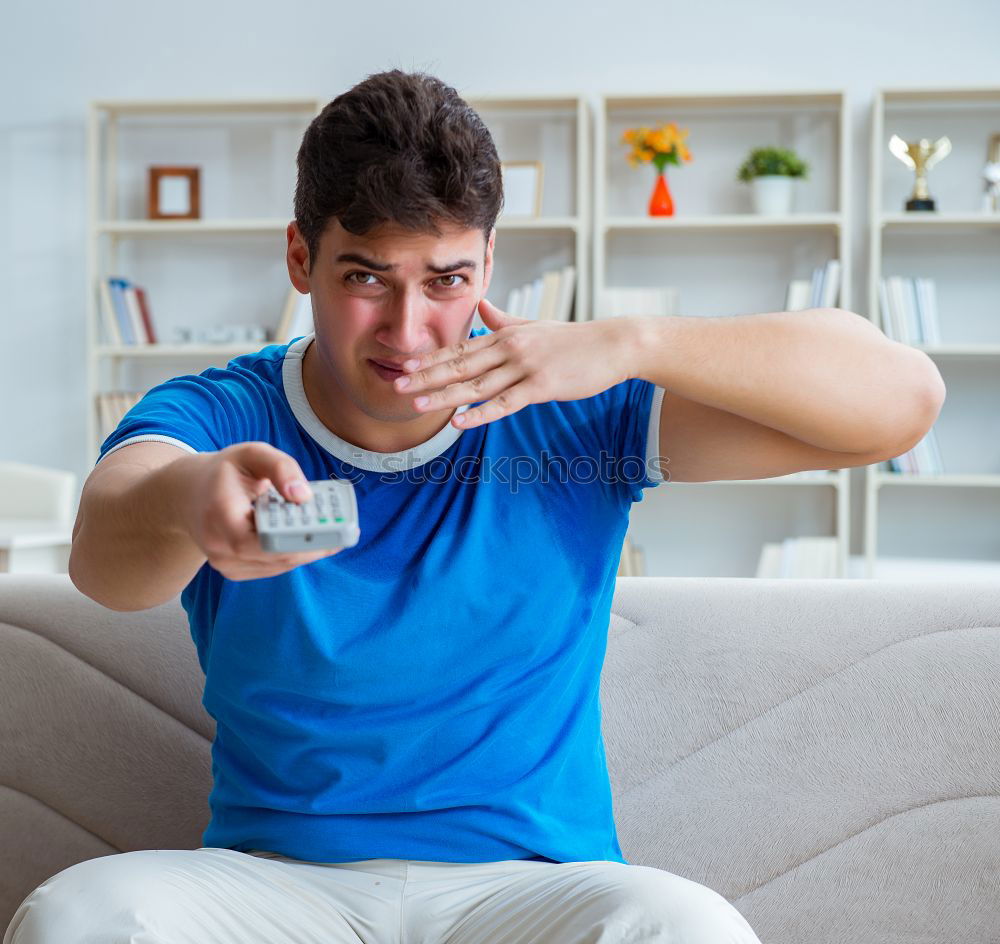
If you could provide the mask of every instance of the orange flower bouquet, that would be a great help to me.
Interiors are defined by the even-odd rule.
[[[693,159],[685,143],[689,130],[678,130],[676,123],[672,122],[655,129],[644,127],[624,130],[621,142],[633,146],[626,158],[633,167],[641,163],[653,163],[657,169],[657,180],[649,205],[649,215],[674,215],[674,204],[665,178],[665,168],[667,163],[682,167],[681,161],[689,162]]]

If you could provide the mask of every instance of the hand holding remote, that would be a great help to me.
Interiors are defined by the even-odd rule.
[[[177,461],[187,463],[186,501],[180,512],[181,526],[205,555],[212,567],[230,580],[246,580],[275,576],[339,552],[342,548],[292,553],[273,552],[263,549],[255,523],[254,501],[274,489],[281,497],[297,504],[307,502],[313,497],[304,475],[295,459],[265,442],[245,442],[211,453],[200,453]]]

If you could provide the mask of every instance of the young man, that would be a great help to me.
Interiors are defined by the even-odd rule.
[[[21,904],[4,944],[104,939],[286,941],[620,942],[757,943],[747,921],[719,894],[682,876],[626,862],[617,841],[600,726],[599,683],[618,558],[632,502],[667,476],[693,482],[863,464],[904,452],[929,428],[944,396],[940,378],[924,355],[892,342],[854,313],[826,310],[728,318],[536,323],[508,316],[486,302],[502,195],[497,150],[478,116],[449,87],[428,76],[395,71],[372,76],[328,105],[304,136],[286,260],[293,285],[312,296],[315,334],[152,389],[109,437],[85,488],[74,536],[70,575],[81,591],[115,610],[142,609],[181,595],[206,678],[204,705],[216,720],[210,821],[202,849],[130,852],[82,862],[54,876]],[[335,553],[279,555],[264,553],[252,528],[251,501],[271,484],[298,500],[305,480],[351,478],[358,494],[361,541]],[[477,309],[488,330],[470,331]]]

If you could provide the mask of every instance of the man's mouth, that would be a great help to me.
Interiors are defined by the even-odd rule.
[[[398,377],[403,375],[404,371],[400,368],[395,368],[386,365],[374,359],[368,359],[376,373],[382,378],[391,382]]]

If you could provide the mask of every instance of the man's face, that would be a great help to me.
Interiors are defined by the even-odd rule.
[[[288,267],[295,288],[312,293],[316,339],[314,346],[318,367],[314,375],[322,378],[324,399],[341,410],[352,412],[350,403],[369,418],[386,422],[403,422],[426,418],[428,426],[446,421],[451,409],[434,418],[413,408],[411,395],[396,391],[392,380],[401,373],[379,370],[374,361],[400,364],[407,359],[468,338],[480,298],[485,295],[492,272],[494,233],[487,243],[481,230],[441,225],[442,236],[410,232],[393,223],[382,224],[364,236],[352,235],[333,218],[321,238],[316,258],[307,262],[308,252],[294,222],[288,226]]]

